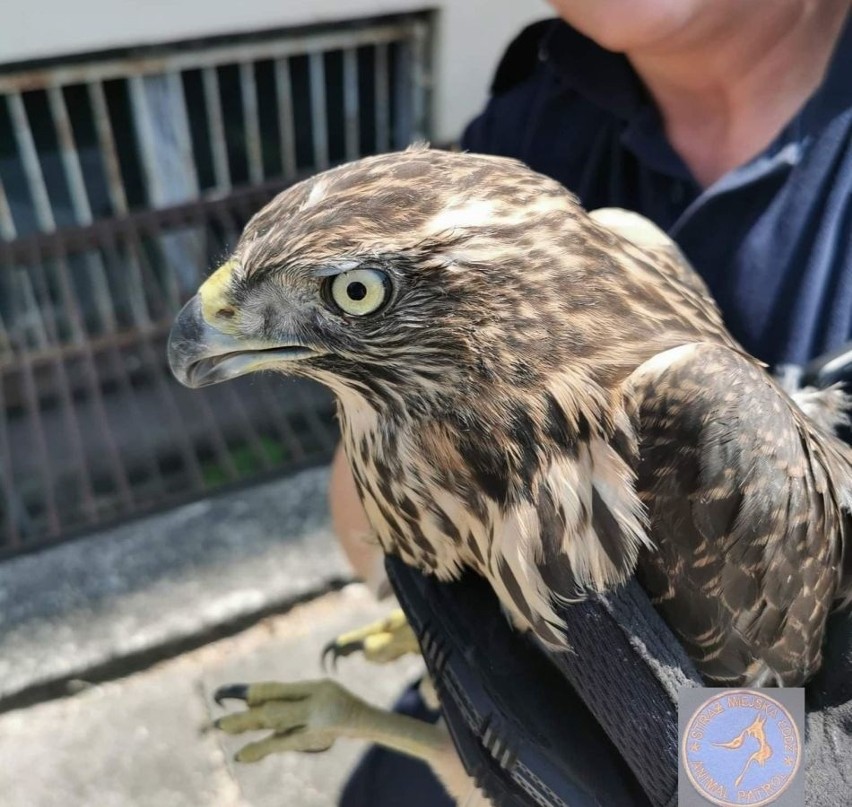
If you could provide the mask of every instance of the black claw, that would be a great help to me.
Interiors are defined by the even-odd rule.
[[[324,672],[328,672],[330,666],[333,672],[337,672],[337,661],[338,655],[334,641],[332,641],[325,645],[321,653],[321,665]]]
[[[322,649],[321,660],[323,670],[327,672],[327,665],[330,659],[332,671],[336,672],[337,668],[337,662],[339,658],[348,656],[363,649],[363,642],[359,641],[350,642],[346,644],[338,644],[337,640],[332,640]]]
[[[248,695],[248,684],[231,684],[219,687],[215,692],[213,696],[215,701],[219,706],[223,706],[223,700],[228,699],[234,699],[247,701]]]

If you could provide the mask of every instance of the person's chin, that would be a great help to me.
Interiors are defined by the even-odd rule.
[[[547,0],[558,15],[574,28],[604,48],[616,52],[628,52],[648,49],[670,41],[677,32],[682,31],[706,0],[594,0]]]

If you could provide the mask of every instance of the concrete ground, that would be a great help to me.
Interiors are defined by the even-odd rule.
[[[0,563],[0,803],[6,807],[273,807],[330,807],[364,745],[341,740],[326,754],[283,754],[249,766],[231,762],[240,741],[208,728],[222,712],[209,695],[221,683],[258,680],[293,681],[321,677],[320,654],[325,643],[340,633],[385,615],[391,605],[378,603],[361,584],[340,585],[349,573],[329,530],[325,507],[326,469],[320,469],[194,504],[61,547]],[[340,660],[336,677],[368,701],[388,706],[420,669],[420,659],[407,659],[379,668],[355,656]]]
[[[267,618],[250,629],[123,678],[88,687],[77,694],[0,715],[0,802],[6,807],[207,807],[326,807],[335,804],[341,786],[365,745],[342,739],[327,753],[305,755],[289,754],[274,756],[252,766],[233,763],[233,754],[247,739],[228,737],[208,728],[211,721],[225,712],[214,704],[210,693],[221,684],[235,681],[312,679],[324,676],[319,660],[323,644],[337,634],[384,615],[389,606],[377,603],[365,587],[355,584],[295,607],[287,614]],[[421,662],[414,658],[377,668],[358,658],[341,659],[335,677],[364,698],[380,705],[390,705],[406,682],[417,674]]]

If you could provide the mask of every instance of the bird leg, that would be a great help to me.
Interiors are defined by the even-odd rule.
[[[374,707],[330,679],[285,684],[273,682],[228,685],[219,688],[213,696],[218,703],[230,698],[245,701],[248,709],[219,718],[214,725],[229,735],[241,734],[247,731],[268,730],[272,733],[260,740],[243,746],[234,757],[239,762],[256,762],[271,754],[287,751],[317,752],[329,749],[339,737],[366,740],[422,760],[429,765],[453,797],[460,800],[474,793],[474,786],[465,772],[448,732],[442,724],[434,724]]]
[[[420,654],[420,648],[415,634],[401,609],[395,609],[385,618],[339,636],[323,648],[322,658],[324,663],[330,656],[333,666],[338,658],[347,656],[360,651],[366,659],[377,664],[384,664],[395,660],[407,654]]]

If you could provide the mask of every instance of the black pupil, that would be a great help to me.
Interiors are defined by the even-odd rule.
[[[367,287],[361,282],[353,281],[348,284],[346,290],[347,296],[351,299],[357,301],[363,300],[367,294]]]

